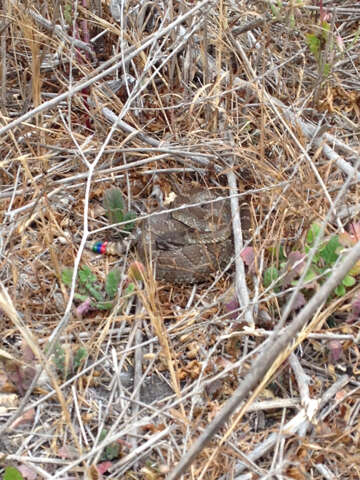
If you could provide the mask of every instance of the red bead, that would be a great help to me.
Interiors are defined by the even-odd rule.
[[[106,250],[108,242],[103,242],[100,247],[100,252],[101,254],[105,254],[106,252]]]

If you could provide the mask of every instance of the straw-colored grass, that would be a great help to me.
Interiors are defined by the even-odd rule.
[[[24,478],[67,479],[83,478],[170,479],[227,479],[283,478],[306,479],[360,479],[357,368],[359,358],[357,321],[346,322],[358,294],[358,282],[341,297],[331,294],[334,285],[318,280],[306,292],[306,304],[296,311],[289,304],[292,290],[284,283],[276,289],[265,287],[264,272],[294,252],[305,253],[306,235],[313,221],[322,225],[325,238],[345,230],[358,216],[360,89],[360,4],[346,0],[297,2],[255,1],[140,2],[54,0],[36,1],[3,0],[1,13],[0,232],[1,287],[0,296],[1,343],[0,350],[0,476],[9,465],[22,471]],[[129,208],[137,212],[137,224],[175,190],[191,186],[214,189],[220,196],[232,198],[235,258],[232,266],[200,285],[181,285],[156,282],[150,265],[145,265],[144,282],[137,284],[133,295],[126,297],[128,267],[137,255],[133,245],[121,258],[96,256],[84,248],[86,242],[114,237],[100,204],[107,189],[120,187]],[[119,265],[123,275],[115,306],[111,311],[79,310],[78,285],[64,285],[62,270],[71,266],[76,271],[88,264],[102,288],[110,269]],[[252,214],[251,239],[241,228],[237,205],[246,201]],[[250,242],[256,260],[252,269],[244,266],[241,251]],[[337,362],[352,368],[354,375],[338,373]],[[332,268],[337,280],[346,272],[340,262]],[[231,309],[236,291],[239,305],[236,315]],[[347,265],[355,262],[359,253],[353,251]],[[338,348],[341,356],[330,363]]]

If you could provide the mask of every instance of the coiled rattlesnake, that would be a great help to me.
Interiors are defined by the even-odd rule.
[[[223,268],[229,261],[233,253],[231,210],[229,200],[217,200],[216,195],[209,190],[199,189],[193,189],[191,192],[177,196],[167,209],[162,208],[154,211],[141,225],[141,232],[137,242],[137,251],[141,261],[146,266],[151,262],[157,279],[178,283],[192,283],[204,281],[209,279],[209,275]],[[91,248],[96,251],[118,255],[123,251],[118,241]],[[249,213],[242,211],[243,231],[247,232],[249,228]]]

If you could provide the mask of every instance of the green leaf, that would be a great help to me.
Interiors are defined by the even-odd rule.
[[[135,284],[133,283],[129,283],[124,292],[124,295],[127,296],[132,295],[134,293],[135,289]]]
[[[316,35],[311,33],[306,35],[306,42],[311,52],[314,56],[317,61],[319,59],[320,45],[321,44],[320,40]]]
[[[61,272],[61,278],[63,283],[68,286],[71,286],[72,282],[73,274],[73,269],[71,268],[64,268]]]
[[[304,278],[302,283],[305,288],[309,288],[308,287],[306,284],[308,284],[314,281],[314,280],[319,274],[319,273],[316,269],[310,268],[306,274]],[[299,282],[299,280],[293,280],[291,283],[292,286],[297,286]]]
[[[80,294],[75,292],[74,297],[76,300],[80,300],[82,302],[86,301],[86,299],[90,296],[86,295]]]
[[[346,291],[345,287],[342,284],[335,288],[335,294],[340,297],[345,295]]]
[[[315,223],[313,223],[310,227],[310,228],[307,234],[306,241],[309,246],[313,245],[317,237],[319,236],[321,228],[319,224]]]
[[[103,204],[104,209],[109,210],[116,209],[120,209],[124,210],[124,203],[122,193],[120,189],[118,188],[112,188],[108,190],[107,190],[104,195]]]
[[[315,269],[311,268],[310,267],[304,278],[304,284],[312,282],[318,275],[318,273]]]
[[[84,267],[83,265],[79,271],[79,279],[82,284],[86,286],[93,284],[97,279],[95,275],[94,275],[89,267],[85,265]]]
[[[268,287],[279,278],[279,274],[278,269],[274,266],[272,266],[265,270],[264,275],[264,285],[266,288]]]
[[[287,262],[281,262],[279,266],[279,268],[280,266],[279,271],[283,272],[287,265]]]
[[[108,219],[111,224],[117,224],[123,221],[124,215],[124,203],[122,193],[119,188],[113,188],[106,191],[104,197],[103,202],[103,206],[106,212]]]
[[[104,457],[105,460],[109,460],[110,461],[114,459],[119,457],[120,453],[120,447],[119,443],[113,442],[105,448]]]
[[[94,299],[98,302],[100,302],[104,300],[104,296],[103,295],[96,286],[90,284],[85,286],[87,290]]]
[[[273,15],[276,19],[279,19],[280,18],[280,14],[278,8],[276,8],[274,4],[270,3],[270,7]]]
[[[82,360],[86,358],[87,354],[87,350],[83,347],[80,347],[76,352],[74,356],[74,370],[77,370],[81,364]]]
[[[270,247],[269,250],[273,257],[278,258],[280,262],[285,262],[287,261],[287,257],[284,251],[284,247],[281,244],[274,247]]]
[[[318,265],[319,262],[321,258],[319,253],[315,253],[315,254],[312,259],[312,265]]]
[[[327,77],[330,75],[331,71],[331,65],[329,63],[325,63],[323,67],[323,74],[326,78]]]
[[[67,25],[72,26],[72,2],[73,1],[69,0],[65,3],[64,10],[64,18],[67,24]]]
[[[342,284],[346,287],[351,287],[355,285],[356,281],[356,279],[352,276],[348,274],[349,275],[346,275],[342,281]]]
[[[293,28],[294,28],[296,24],[295,21],[295,17],[292,13],[289,18],[290,27]]]
[[[125,213],[126,209],[125,207],[121,190],[117,188],[113,188],[105,192],[103,203],[104,208],[106,212],[108,219],[111,224],[118,224],[124,221],[132,220],[136,218],[136,214],[130,211]],[[132,222],[127,224],[123,227],[125,231],[131,231],[134,227],[136,223]]]
[[[326,246],[322,247],[319,253],[321,257],[325,261],[326,265],[331,266],[335,263],[338,258],[338,254],[336,253],[339,247],[341,246],[337,235],[335,235],[324,245]]]
[[[3,476],[3,480],[23,480],[23,477],[21,473],[16,468],[12,466],[9,466],[5,468],[5,471]]]
[[[284,247],[281,245],[280,244],[279,251],[279,260],[282,261],[287,261],[287,257],[284,251]]]
[[[65,351],[61,345],[57,344],[56,345],[54,351],[54,355],[53,360],[56,367],[60,372],[64,373],[65,369]]]
[[[329,39],[328,38],[328,34],[330,31],[330,24],[326,21],[322,21],[321,25],[322,31],[322,35],[325,40]]]
[[[124,214],[122,209],[114,209],[112,210],[107,212],[107,216],[110,224],[118,224],[124,221]]]
[[[136,213],[131,211],[128,211],[124,216],[123,220],[126,221],[132,220],[136,219]],[[125,231],[131,231],[133,230],[135,226],[135,222],[130,222],[132,223],[125,224],[123,227]]]
[[[100,458],[102,461],[107,460],[111,460],[118,457],[120,453],[120,444],[116,442],[112,442],[111,444],[107,445],[102,453]],[[108,433],[107,429],[103,429],[100,434],[99,439],[101,443],[106,437]]]
[[[105,289],[110,299],[114,298],[117,292],[121,279],[121,271],[118,269],[114,269],[108,273],[106,280]]]
[[[96,308],[99,310],[106,311],[110,310],[114,307],[114,303],[113,302],[109,302],[103,301],[105,302],[100,302],[96,303]]]

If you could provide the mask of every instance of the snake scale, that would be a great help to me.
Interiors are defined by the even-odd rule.
[[[137,242],[137,250],[139,258],[146,267],[151,261],[157,280],[164,280],[176,283],[192,283],[201,282],[209,279],[209,275],[223,268],[229,261],[233,253],[232,226],[230,204],[228,200],[219,199],[209,190],[200,190],[194,189],[191,193],[180,195],[171,203],[167,209],[162,208],[154,211],[141,225],[141,232]],[[123,255],[124,247],[118,242],[110,242],[105,244],[98,243],[96,247],[91,247],[94,251],[116,255]],[[249,221],[248,214],[242,212],[243,233],[249,230]]]

